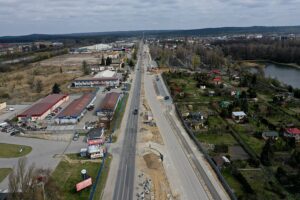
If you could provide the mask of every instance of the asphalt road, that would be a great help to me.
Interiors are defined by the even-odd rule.
[[[141,70],[142,60],[141,56],[142,56],[141,52],[143,52],[143,47],[141,44],[140,46],[138,55],[139,57],[136,67],[136,78],[133,90],[132,99],[130,106],[130,111],[127,120],[127,125],[125,131],[124,139],[120,161],[118,168],[117,178],[113,196],[113,200],[132,200],[133,198],[134,181],[135,171],[135,164],[136,144],[136,140],[138,128],[138,114],[133,114],[133,110],[139,108],[140,102],[141,80]]]

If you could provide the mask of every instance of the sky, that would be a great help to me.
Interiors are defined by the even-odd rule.
[[[300,0],[0,0],[0,36],[11,35],[23,35],[37,33],[50,34],[73,33],[114,31],[141,30],[191,29],[221,27],[235,26],[252,26],[256,25],[260,26],[277,26],[300,25],[299,21],[300,17]]]

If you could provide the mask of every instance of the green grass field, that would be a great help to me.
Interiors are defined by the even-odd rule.
[[[0,168],[0,184],[12,171],[12,169],[10,168]]]
[[[225,144],[231,146],[237,144],[237,142],[232,136],[232,135],[227,133],[223,134],[210,134],[200,133],[196,135],[199,141],[208,143],[213,144]]]
[[[24,156],[28,154],[32,151],[32,148],[29,146],[19,145],[3,143],[0,143],[0,158],[7,158],[20,157]],[[22,149],[22,152],[19,151]]]
[[[93,184],[95,180],[98,170],[100,166],[100,163],[91,163],[93,162],[85,163],[69,163],[66,161],[61,161],[55,170],[52,175],[54,179],[55,181],[56,179],[56,184],[64,195],[63,198],[65,200],[85,200],[89,198],[91,187],[85,189],[79,192],[76,192],[76,188],[75,187],[78,182],[82,181],[81,176],[81,172],[82,168],[87,170],[87,174],[92,178]]]
[[[111,155],[107,156],[105,161],[104,168],[102,170],[101,177],[100,175],[99,181],[96,188],[95,194],[93,199],[96,200],[102,199],[101,198],[103,191],[104,187],[105,187],[109,171],[110,164],[112,159]]]
[[[101,163],[88,162],[82,163],[70,163],[66,161],[61,161],[55,170],[52,175],[63,195],[64,193],[63,200],[85,200],[89,198],[92,187],[87,188],[77,193],[75,187],[77,183],[81,181],[81,173],[80,173],[82,169],[86,169],[89,176],[92,178],[93,184],[95,183],[97,174],[100,167]],[[109,170],[110,163],[112,158],[108,156],[105,161],[104,167],[103,169],[96,188],[94,199],[99,200],[101,196],[106,183],[107,178]],[[77,157],[71,154],[71,157],[75,159]]]
[[[228,184],[233,190],[236,196],[239,197],[243,196],[245,193],[243,186],[230,172],[228,169],[224,169],[226,170],[222,170],[222,174],[226,180]]]

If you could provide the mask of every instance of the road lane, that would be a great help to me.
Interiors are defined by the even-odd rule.
[[[140,43],[140,46],[138,56],[138,61],[136,67],[136,79],[134,83],[133,90],[133,97],[130,106],[130,111],[127,120],[127,126],[126,126],[124,138],[119,167],[118,170],[116,183],[114,192],[113,197],[114,200],[132,200],[133,198],[134,179],[135,173],[135,161],[136,143],[136,139],[138,128],[138,114],[133,114],[133,110],[139,108],[140,102],[141,78],[141,74],[142,58],[141,56],[143,51],[143,47]]]

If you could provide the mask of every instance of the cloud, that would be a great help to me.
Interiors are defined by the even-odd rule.
[[[296,25],[300,16],[300,0],[268,0],[266,1],[258,0],[154,0],[149,1],[143,0],[115,0],[111,1],[105,0],[0,0],[0,35],[15,35],[35,33],[59,33],[82,32],[107,31],[147,29],[182,29],[212,27],[229,26],[273,25]]]

